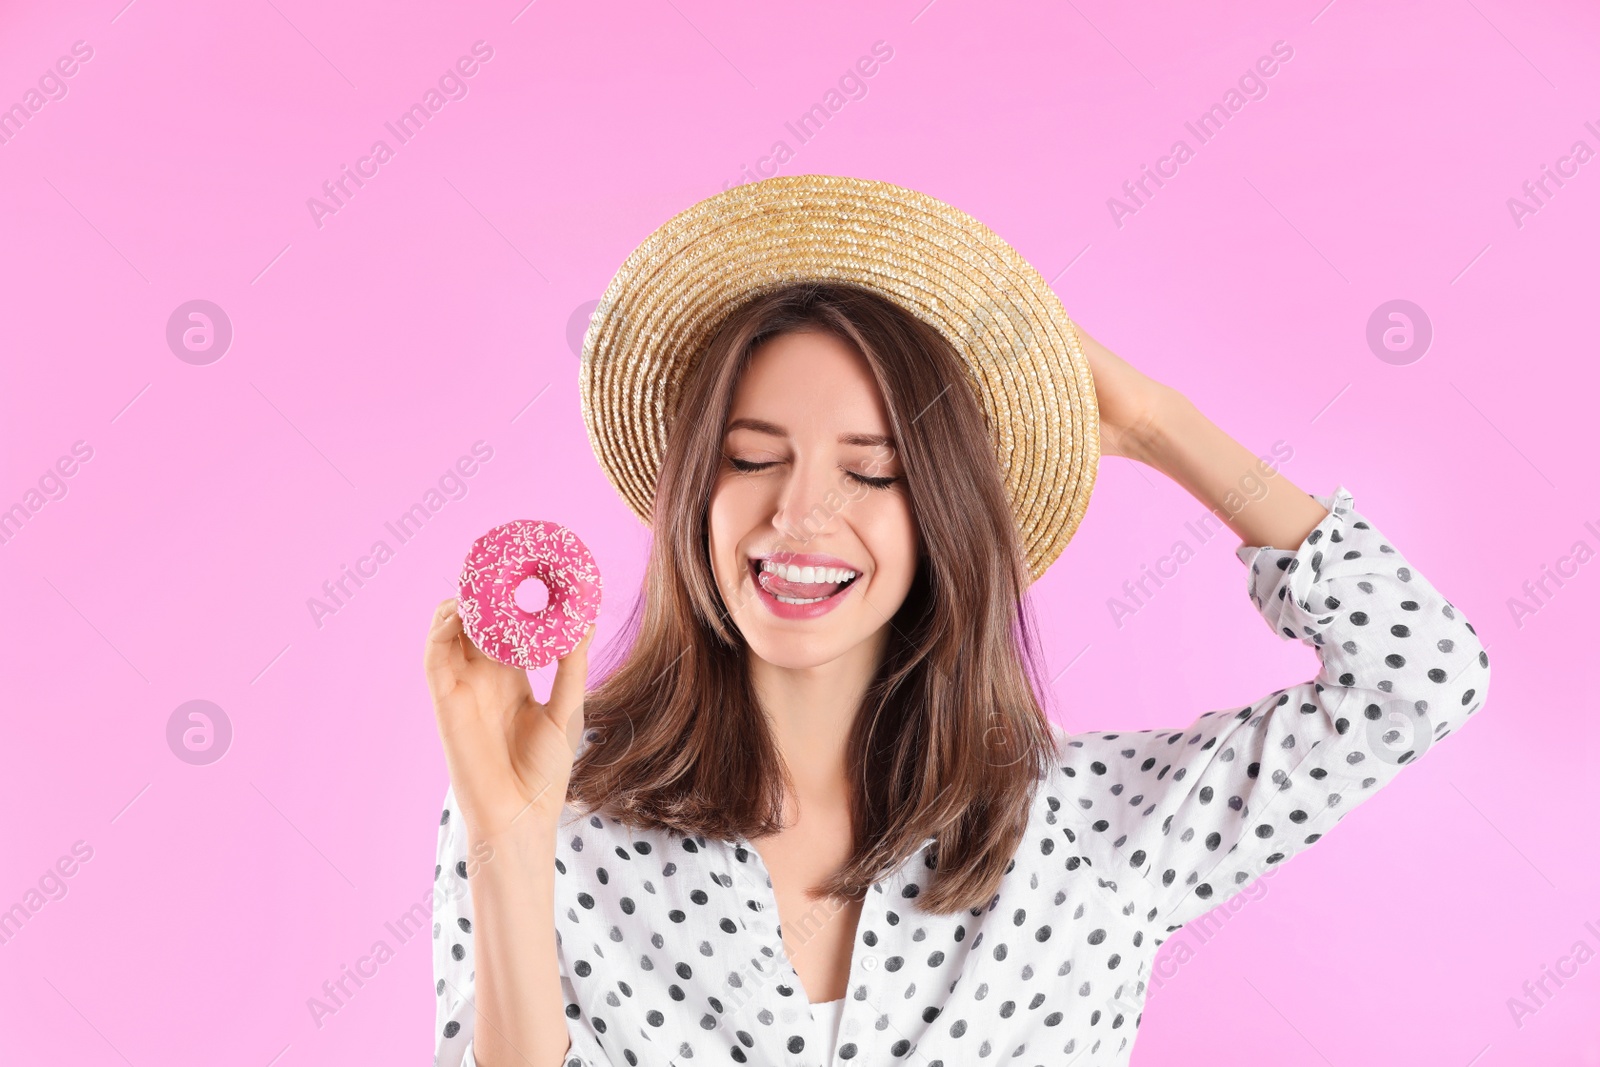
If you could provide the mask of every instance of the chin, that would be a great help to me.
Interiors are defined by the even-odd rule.
[[[769,629],[761,633],[753,633],[741,628],[751,651],[763,661],[775,667],[792,670],[802,670],[818,667],[838,659],[854,645],[850,642],[841,640],[836,635],[783,633],[775,633]]]

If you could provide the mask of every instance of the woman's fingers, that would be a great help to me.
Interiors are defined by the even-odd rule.
[[[559,659],[547,706],[547,713],[556,725],[565,729],[573,712],[582,704],[587,678],[587,652],[594,633],[594,625],[589,630],[569,654]]]
[[[430,640],[433,636],[431,630],[446,622],[453,621],[459,625],[458,602],[457,598],[447,598],[438,604],[431,620],[430,633]]]
[[[470,664],[476,664],[489,658],[482,651],[475,643],[470,636],[466,634],[463,627],[460,644],[465,661]],[[457,617],[459,620],[459,603],[457,609]]]
[[[424,662],[425,676],[432,692],[445,693],[454,687],[461,653],[461,621],[456,609],[456,600],[452,598],[444,601],[436,608],[425,643]]]

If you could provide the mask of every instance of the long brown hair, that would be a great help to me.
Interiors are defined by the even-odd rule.
[[[936,329],[870,290],[840,283],[802,283],[755,296],[727,317],[683,381],[653,500],[653,540],[643,586],[621,634],[597,664],[605,679],[586,694],[582,712],[590,742],[574,763],[567,800],[632,824],[725,840],[754,839],[780,830],[787,773],[749,679],[747,647],[718,589],[709,559],[708,512],[735,386],[757,347],[778,335],[801,330],[826,331],[857,349],[869,363],[886,406],[918,529],[919,561],[911,589],[894,617],[884,656],[866,692],[847,741],[855,848],[845,865],[812,892],[853,899],[905,862],[929,836],[932,877],[918,904],[934,914],[988,906],[1023,836],[1035,787],[1053,750],[1049,724],[1036,694],[1040,660],[1019,539],[987,426],[960,356]]]

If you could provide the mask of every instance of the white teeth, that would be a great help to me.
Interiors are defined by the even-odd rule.
[[[771,560],[762,560],[760,570],[771,573],[789,582],[802,583],[818,583],[837,584],[856,577],[858,572],[845,568],[817,567],[810,566],[802,567],[777,563]]]

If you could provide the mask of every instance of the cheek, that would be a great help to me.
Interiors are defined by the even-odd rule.
[[[708,506],[707,525],[711,563],[719,578],[723,576],[722,558],[730,551],[730,528],[729,506],[724,494],[719,490],[714,490]]]
[[[857,527],[874,558],[881,576],[908,587],[915,573],[918,551],[917,527],[909,501],[902,495],[897,494],[891,497],[887,495],[858,510]]]
[[[747,492],[741,492],[739,486],[725,479],[714,488],[708,507],[707,522],[711,562],[718,581],[724,585],[737,581],[740,576],[734,557],[739,553],[741,541],[751,529],[748,515],[751,509]]]

